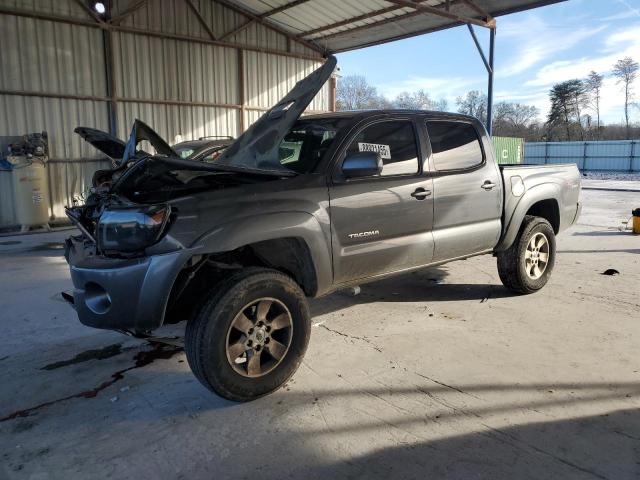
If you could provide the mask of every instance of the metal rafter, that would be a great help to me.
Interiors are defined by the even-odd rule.
[[[258,16],[261,20],[294,7],[307,2],[311,0],[295,0],[281,6],[260,14]],[[253,24],[256,23],[256,19],[251,19],[246,22],[240,25],[226,33],[219,38],[222,40],[232,36],[244,30]]]
[[[148,0],[139,0],[137,1],[132,1],[130,5],[126,8],[118,15],[111,18],[110,23],[114,25],[118,25],[125,19],[133,14],[148,3]]]
[[[75,3],[82,8],[81,9],[97,22],[100,23],[104,23],[104,20],[92,9],[86,4],[85,4],[83,0],[74,0],[74,4]]]
[[[483,27],[492,28],[489,22],[451,12],[441,8],[433,7],[410,0],[385,0],[403,7],[412,8],[420,12],[438,16],[463,23],[469,23]],[[464,1],[465,5],[468,2]]]
[[[417,16],[424,15],[424,12],[414,9],[415,10],[390,18],[381,20],[371,23],[332,33],[314,38],[315,41],[338,36],[344,34],[348,34],[381,26],[387,25],[392,22]],[[405,38],[422,34],[422,33],[426,33],[444,28],[449,28],[450,24],[440,28],[435,26],[424,31],[412,32],[392,38],[391,40]],[[461,3],[462,0],[452,0],[450,4]]]
[[[394,6],[388,7],[347,19],[310,30],[301,33],[296,36],[300,37],[307,37],[319,33],[355,23],[388,13],[402,9],[402,7],[395,5]],[[416,11],[406,14],[397,16],[390,19],[381,20],[381,23],[385,23],[389,21],[394,21],[398,19],[417,15]],[[447,0],[447,8],[449,4],[454,4],[461,3],[463,0]],[[427,0],[420,0],[416,3],[422,3]],[[335,34],[330,34],[326,36],[334,35]],[[317,38],[325,38],[324,36]]]
[[[278,26],[262,18],[257,14],[235,4],[228,0],[213,0],[214,2],[224,6],[264,26],[298,42],[311,49],[324,55],[327,52],[322,47],[312,42],[298,38],[293,34],[285,29]]]
[[[491,14],[481,7],[473,0],[462,0],[462,2],[471,8],[484,18],[489,22],[494,22],[494,27],[495,25],[495,20],[492,16]]]
[[[317,61],[324,61],[323,57],[317,55],[289,52],[228,41],[212,40],[207,38],[178,34],[148,30],[141,28],[118,25],[113,25],[107,22],[98,23],[91,20],[38,12],[16,9],[11,9],[0,6],[0,14],[2,14],[35,19],[99,29],[136,34],[144,36],[190,42],[198,43],[244,50],[310,60]]]
[[[196,6],[193,2],[193,0],[186,0],[186,2],[190,8],[197,18],[202,27],[203,27],[211,39],[215,41],[217,39],[213,31],[200,12]]]

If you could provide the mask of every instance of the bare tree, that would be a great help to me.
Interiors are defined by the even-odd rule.
[[[403,92],[397,95],[395,99],[391,102],[394,107],[407,109],[428,110],[435,110],[444,111],[447,107],[447,103],[445,99],[433,100],[425,90],[421,89],[415,92]]]
[[[469,92],[463,97],[461,96],[456,98],[456,103],[458,107],[458,112],[478,118],[481,122],[486,123],[487,107],[487,96],[479,91],[474,90]]]
[[[601,92],[603,80],[603,76],[592,70],[584,81],[589,105],[596,115],[596,138],[600,138],[600,106]]]
[[[338,110],[356,110],[380,108],[387,108],[389,103],[385,98],[378,94],[377,89],[373,86],[369,85],[365,77],[358,75],[349,75],[340,78],[337,83],[336,100],[336,105]]]
[[[630,134],[629,107],[633,99],[633,83],[636,79],[640,65],[630,57],[625,57],[625,58],[617,61],[613,68],[613,74],[617,79],[617,84],[624,84],[625,100],[625,105],[624,109],[625,115],[625,121],[627,133],[627,139],[631,138]]]
[[[494,131],[497,136],[506,136],[527,137],[531,128],[535,122],[539,114],[539,110],[534,106],[517,103],[500,102],[494,105],[494,120],[493,125]]]

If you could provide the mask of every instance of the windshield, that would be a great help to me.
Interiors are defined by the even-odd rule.
[[[307,120],[301,119],[296,122],[280,143],[277,152],[277,161],[282,170],[286,170],[300,174],[309,173],[313,170],[332,144],[338,130],[338,119],[311,119]],[[242,157],[235,157],[239,162],[229,162],[230,166],[244,167],[241,161]],[[269,162],[269,170],[273,170],[273,163]]]

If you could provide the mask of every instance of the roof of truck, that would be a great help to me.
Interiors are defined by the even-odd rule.
[[[428,110],[404,109],[373,109],[369,110],[354,110],[320,113],[304,115],[300,118],[304,120],[308,119],[351,118],[361,118],[374,116],[391,115],[421,115],[434,116],[455,119],[461,119],[479,121],[474,117],[459,113]]]

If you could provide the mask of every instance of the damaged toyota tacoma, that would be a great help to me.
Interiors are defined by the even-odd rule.
[[[91,193],[83,204],[69,207],[66,212],[81,233],[68,239],[65,252],[74,287],[71,300],[83,325],[115,330],[143,337],[163,325],[186,320],[185,346],[190,369],[205,386],[227,399],[245,402],[276,390],[294,374],[302,359],[310,337],[310,316],[307,299],[392,275],[481,254],[494,254],[500,279],[509,290],[522,295],[538,291],[549,281],[556,255],[555,236],[575,222],[579,214],[580,175],[575,165],[497,166],[491,140],[478,119],[457,114],[405,110],[346,112],[301,116],[334,69],[336,59],[330,56],[323,66],[301,81],[211,163],[183,159],[146,124],[136,120],[127,143],[92,128],[77,128],[82,137],[113,159],[114,168],[95,173]]]

